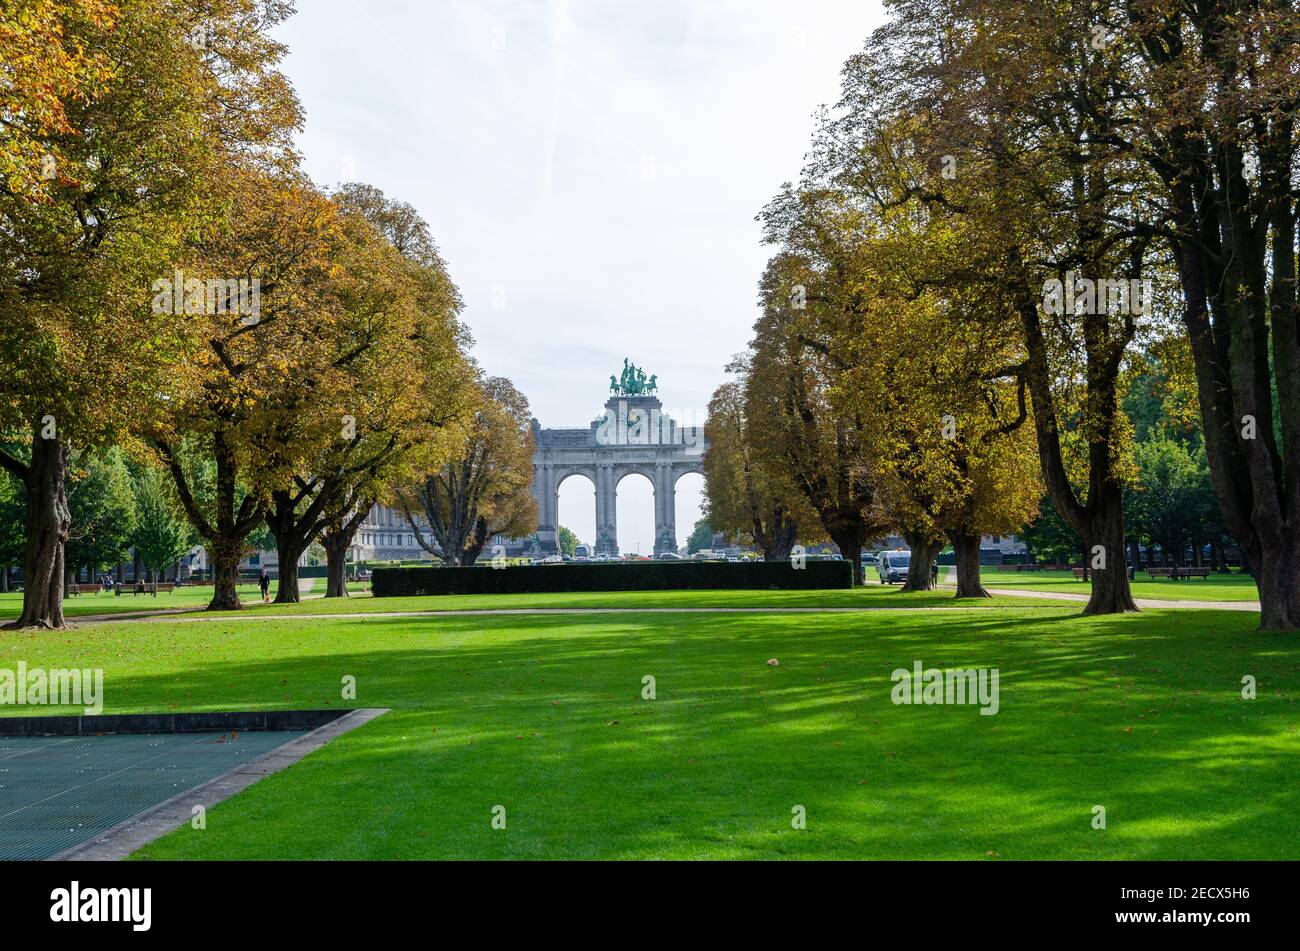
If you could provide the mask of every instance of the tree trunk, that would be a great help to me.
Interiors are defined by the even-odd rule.
[[[459,562],[460,566],[473,566],[482,552],[487,542],[493,536],[489,533],[487,521],[484,517],[480,516],[475,521],[471,539],[462,553]]]
[[[327,584],[325,598],[349,598],[346,573],[346,554],[351,541],[341,535],[325,534],[322,538],[322,544],[325,549],[327,564]]]
[[[277,584],[277,592],[273,602],[277,604],[300,603],[299,582],[299,572],[298,557],[292,557],[292,552],[284,551],[280,555]],[[285,560],[285,555],[290,555],[289,560]],[[281,547],[277,543],[277,550]]]
[[[862,522],[839,521],[834,531],[828,531],[832,540],[840,550],[841,556],[851,563],[854,586],[862,586],[864,582],[860,553],[866,538],[866,525]]]
[[[953,546],[956,559],[957,589],[955,598],[987,598],[992,596],[982,585],[980,574],[980,536],[956,531],[949,531],[948,536]]]
[[[237,589],[239,568],[243,547],[242,541],[225,538],[211,540],[209,547],[210,563],[214,580],[214,595],[208,606],[207,610],[239,610],[241,605]]]
[[[911,552],[907,579],[900,590],[905,591],[930,591],[933,587],[933,576],[931,570],[931,564],[942,550],[943,546],[942,540],[933,540],[921,534],[905,532],[903,537],[907,542]]]
[[[71,447],[60,440],[43,438],[38,428],[33,441],[31,462],[27,469],[26,488],[27,511],[22,612],[17,620],[5,626],[9,628],[39,627],[58,630],[65,626],[62,605],[64,590],[64,547],[72,524],[66,496],[66,476]]]
[[[287,514],[282,506],[276,505],[268,516],[267,522],[275,539],[278,562],[278,584],[274,604],[299,603],[298,576],[298,561],[308,544],[301,536],[294,519],[293,507],[289,506]]]
[[[327,518],[321,533],[321,542],[326,552],[327,562],[327,587],[325,597],[349,597],[346,574],[346,556],[360,527],[365,521],[374,505],[374,499],[359,499],[345,509],[349,514],[343,517]],[[412,523],[418,540],[423,544],[423,538]]]
[[[768,543],[763,549],[764,553],[764,561],[788,561],[797,536],[797,527],[792,521],[784,520],[765,537]]]
[[[1083,614],[1101,614],[1135,612],[1139,609],[1132,598],[1124,556],[1125,545],[1121,494],[1117,487],[1097,499],[1093,517],[1085,535],[1086,559],[1085,563],[1092,586],[1090,599],[1084,609]],[[1101,547],[1102,562],[1100,566],[1093,566],[1093,554],[1097,546]]]

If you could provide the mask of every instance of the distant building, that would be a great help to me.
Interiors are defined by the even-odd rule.
[[[435,557],[419,545],[412,529],[404,514],[390,506],[377,504],[372,509],[366,520],[358,529],[348,556],[348,561],[380,561],[431,560]],[[433,543],[426,521],[422,516],[417,516],[416,520],[426,541]]]

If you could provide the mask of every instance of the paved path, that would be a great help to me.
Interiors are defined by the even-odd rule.
[[[155,615],[106,615],[68,619],[74,622],[92,622],[128,620],[181,623],[209,623],[251,621],[442,617],[679,614],[854,614],[878,612],[940,612],[1001,610],[1004,606],[967,603],[962,604],[911,606],[703,607],[608,607],[459,609],[415,611],[266,614],[254,611],[249,613],[210,615],[192,611],[186,616],[176,617],[174,611]],[[1249,602],[1170,601],[1147,599],[1136,599],[1137,606],[1148,609],[1200,609],[1246,611],[1259,611],[1258,603]],[[1023,592],[1001,589],[989,589],[991,594],[1028,597],[1067,603],[1085,603],[1088,596],[1053,592]]]
[[[1259,601],[1216,601],[1145,599],[1138,598],[1134,601],[1139,608],[1148,609],[1185,608],[1260,612],[1261,608]],[[1059,592],[988,588],[989,593],[998,596],[1035,598],[1080,603],[1086,603],[1089,599],[1089,595]]]
[[[169,621],[175,623],[198,622],[355,619],[378,618],[460,617],[491,616],[695,614],[849,614],[930,611],[997,611],[1003,606],[966,604],[954,605],[915,606],[843,607],[812,606],[804,607],[666,607],[616,608],[612,607],[461,609],[415,611],[323,613],[319,614],[250,614],[194,615],[179,617],[155,618],[136,616],[135,621]],[[106,616],[99,619],[106,621],[117,620],[117,616]],[[75,617],[72,621],[88,620]]]

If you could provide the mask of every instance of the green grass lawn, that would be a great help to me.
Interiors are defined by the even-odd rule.
[[[349,583],[349,599],[327,599],[313,596],[324,592],[323,578],[312,593],[297,605],[263,605],[255,585],[240,586],[239,592],[246,605],[237,615],[329,614],[382,612],[557,608],[597,608],[752,607],[756,605],[785,608],[814,607],[887,607],[894,608],[927,607],[987,608],[1015,605],[1033,608],[1046,606],[1041,599],[1005,597],[957,601],[950,590],[904,593],[893,587],[873,585],[852,589],[825,591],[728,591],[551,592],[511,595],[450,595],[431,597],[372,598],[360,583]],[[131,596],[83,595],[65,599],[65,616],[74,619],[88,615],[141,612],[181,607],[200,612],[212,598],[210,588],[179,588],[169,594]],[[0,618],[17,617],[21,609],[21,593],[0,594]],[[271,590],[273,598],[277,587],[273,581]]]
[[[136,854],[153,859],[312,858],[768,858],[1117,859],[1296,858],[1300,853],[1300,641],[1256,632],[1254,615],[1223,611],[1149,611],[1132,617],[1084,618],[1071,606],[1040,603],[1032,608],[832,614],[681,614],[298,619],[267,614],[252,621],[88,623],[64,634],[0,632],[0,665],[104,667],[107,712],[391,706],[388,713],[209,811],[206,831],[184,827]],[[997,667],[1001,674],[1000,712],[982,717],[974,706],[903,706],[892,704],[890,672],[918,660],[928,667]],[[787,592],[743,592],[749,605],[786,605]],[[1241,699],[1241,678],[1258,679],[1258,700]],[[345,675],[357,677],[356,702],[339,697]],[[1092,830],[1093,806],[1106,806],[1108,828]],[[645,675],[656,677],[657,700],[640,699]],[[794,806],[806,808],[807,830],[790,828]],[[507,829],[490,825],[497,804],[506,807]]]
[[[133,585],[124,585],[121,597],[111,593],[84,594],[66,597],[64,601],[64,617],[73,618],[104,614],[121,614],[182,608],[196,610],[202,609],[210,602],[213,592],[212,586],[181,586],[169,592],[134,594]],[[15,618],[21,613],[22,594],[18,592],[0,593],[0,619]],[[248,584],[237,587],[240,597],[251,606],[257,605],[262,597],[256,584]],[[325,579],[316,579],[311,594],[323,594],[325,590]],[[278,589],[278,584],[273,579],[270,592],[273,599]],[[360,591],[360,584],[350,585],[350,590]]]
[[[71,618],[89,615],[132,612],[178,608],[202,608],[211,600],[213,592],[212,586],[179,587],[170,592],[159,592],[156,597],[150,593],[134,595],[132,585],[126,584],[120,597],[110,593],[84,594],[66,597],[64,603],[65,616]],[[15,618],[21,613],[22,594],[17,592],[0,594],[0,618]],[[242,599],[252,601],[260,599],[260,594],[256,585],[240,585],[239,590]],[[276,589],[273,582],[272,593]]]
[[[345,599],[320,599],[262,609],[274,614],[322,614],[426,611],[519,610],[573,608],[744,608],[764,607],[786,609],[831,607],[838,608],[892,608],[945,607],[961,609],[1019,605],[1030,608],[1057,607],[1040,599],[1005,597],[990,599],[955,599],[951,590],[903,593],[896,588],[870,585],[854,589],[757,591],[735,590],[595,592],[547,592],[505,595],[451,595],[373,598],[367,593]]]
[[[1224,601],[1258,601],[1258,592],[1253,580],[1248,574],[1236,573],[1225,575],[1212,574],[1206,579],[1195,578],[1172,581],[1166,578],[1152,579],[1143,571],[1139,571],[1130,586],[1134,597],[1146,599]],[[980,573],[986,587],[1013,590],[1026,590],[1060,592],[1088,595],[1091,583],[1073,577],[1070,571],[1046,571],[1030,572],[998,571],[985,568]]]
[[[299,605],[263,606],[256,585],[243,585],[238,589],[249,610],[274,614],[310,614],[403,611],[601,607],[746,607],[754,604],[754,591],[730,591],[553,592],[502,596],[453,595],[436,597],[370,599],[360,582],[348,584],[354,598],[339,600],[316,597],[324,592],[324,579],[316,579],[314,588]],[[897,586],[882,586],[869,571],[866,586],[851,590],[823,591],[763,591],[764,605],[788,608],[809,606],[832,607],[1045,607],[1043,600],[1000,596],[990,600],[956,602],[949,587],[923,593],[902,593]],[[120,598],[110,594],[81,595],[65,599],[65,615],[71,618],[100,614],[129,613],[178,608],[202,610],[211,598],[211,587],[184,587],[155,596],[124,593]],[[1133,584],[1134,597],[1169,600],[1254,601],[1258,597],[1253,581],[1248,575],[1235,574],[1175,582],[1140,580]],[[1087,594],[1090,586],[1065,572],[1016,573],[984,569],[982,576],[986,587],[1031,592],[1040,591]],[[0,594],[0,619],[17,617],[21,609],[21,593]],[[541,566],[537,570],[564,570]],[[272,598],[278,588],[272,581]]]

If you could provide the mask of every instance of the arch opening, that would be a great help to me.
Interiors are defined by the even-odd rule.
[[[656,524],[656,502],[653,482],[641,472],[628,472],[620,478],[615,486],[616,502],[616,538],[620,554],[653,555]]]
[[[703,517],[705,498],[705,478],[700,472],[687,472],[678,476],[674,484],[674,505],[676,538],[675,543],[679,551],[686,546],[698,520]]]
[[[559,542],[559,529],[563,527],[574,533],[579,544],[586,545],[593,551],[596,538],[596,487],[591,477],[582,472],[574,472],[564,476],[557,487],[556,520],[557,542]]]

